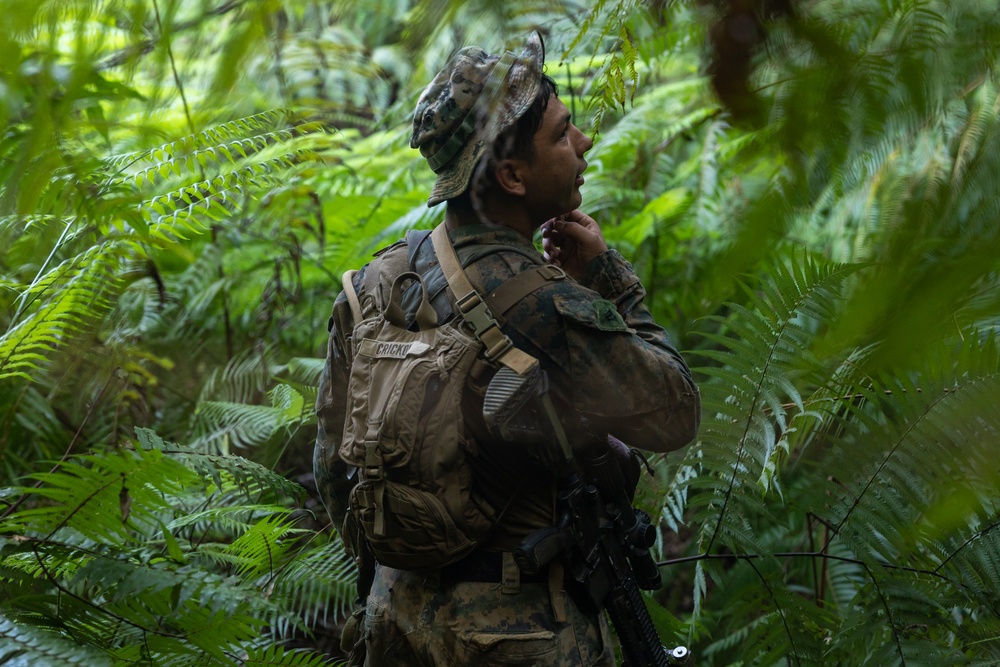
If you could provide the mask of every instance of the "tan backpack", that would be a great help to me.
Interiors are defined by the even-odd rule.
[[[355,319],[350,354],[349,398],[340,457],[357,470],[358,480],[350,495],[344,538],[362,535],[379,563],[395,568],[411,570],[441,567],[459,560],[475,548],[495,524],[504,508],[492,507],[477,495],[467,457],[474,454],[474,443],[469,443],[462,413],[462,397],[472,369],[478,357],[523,374],[537,368],[538,361],[512,345],[495,318],[546,282],[566,278],[562,270],[542,264],[509,280],[490,296],[493,311],[469,282],[442,223],[431,234],[434,250],[456,302],[456,317],[439,327],[420,274],[406,271],[405,246],[392,247],[370,264],[365,274],[364,309],[353,284],[354,270],[344,274],[343,284]],[[403,284],[410,280],[419,283],[422,294],[415,318],[418,331],[407,330],[400,302]]]

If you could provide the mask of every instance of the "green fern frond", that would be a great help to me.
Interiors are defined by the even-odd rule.
[[[272,646],[264,649],[256,649],[249,651],[247,657],[242,663],[247,667],[330,667],[336,664],[330,659],[321,655],[300,649],[288,649],[278,646]]]
[[[291,136],[291,129],[281,129],[291,115],[287,109],[272,109],[261,113],[230,121],[161,145],[155,148],[105,158],[104,162],[109,171],[125,169],[143,161],[150,160],[162,163],[168,162],[176,157],[193,153],[201,149],[212,148],[224,143],[235,142],[260,137],[279,138],[284,141]]]
[[[838,511],[831,519],[842,532],[854,533],[854,541],[863,540],[874,528],[887,542],[883,548],[893,547],[884,557],[894,558],[898,552],[907,552],[918,562],[927,562],[913,553],[914,543],[921,541],[920,530],[896,532],[890,527],[922,526],[921,516],[939,502],[947,503],[951,489],[987,501],[999,479],[989,464],[994,449],[989,445],[1000,437],[1000,422],[991,406],[1000,389],[1000,377],[995,367],[982,375],[968,374],[959,384],[934,390],[933,386],[916,387],[895,383],[889,390],[897,397],[891,405],[898,413],[891,424],[883,425],[879,431],[883,446],[873,449],[862,444],[873,437],[867,427],[857,433],[852,428],[840,442],[842,455],[851,459],[854,475],[839,479],[835,493],[841,501],[833,505]],[[944,455],[947,465],[929,465],[931,460],[938,461]]]
[[[891,661],[925,646],[922,639],[902,629],[944,607],[941,596],[968,600],[969,593],[955,590],[956,580],[946,577],[909,600],[890,583],[902,575],[901,589],[934,578],[931,572],[950,552],[936,540],[948,535],[957,560],[968,531],[957,525],[949,532],[920,518],[952,489],[969,488],[983,500],[998,481],[984,458],[985,449],[969,442],[995,441],[999,429],[986,397],[998,395],[995,342],[973,339],[960,354],[945,345],[940,361],[929,358],[919,382],[899,376],[877,383],[864,371],[870,350],[850,353],[831,376],[828,369],[830,351],[815,348],[816,337],[842,312],[845,282],[862,268],[804,259],[768,272],[774,278],[753,287],[745,307],[734,303],[729,318],[709,318],[718,332],[705,334],[715,347],[698,353],[715,363],[700,370],[711,379],[702,386],[705,413],[699,443],[685,454],[664,506],[664,517],[676,526],[682,519],[703,521],[702,548],[720,544],[734,552],[762,556],[771,552],[776,539],[759,533],[759,527],[783,525],[770,496],[791,494],[828,527],[827,540],[815,548],[837,550],[852,562],[830,565],[831,597],[847,608],[859,606],[858,591],[882,591],[864,599],[865,625],[856,627],[871,641],[872,654]],[[797,593],[791,593],[785,581],[807,576],[807,570],[778,576],[764,573],[756,560],[740,564],[727,574],[707,567],[717,585],[730,589],[742,580],[742,589],[729,591],[736,599],[753,601],[740,618],[754,615],[754,605],[776,609],[760,619],[748,639],[756,660],[769,664],[785,655],[802,664],[824,661],[827,649],[797,620],[802,617],[829,628],[836,627],[837,617],[818,618]],[[699,562],[695,583],[695,619],[708,584]],[[818,464],[828,477],[824,484],[807,475]],[[892,568],[904,564],[922,574],[901,574]],[[963,359],[961,380],[955,376],[955,357]],[[886,449],[874,437],[901,444]],[[800,487],[798,479],[810,479],[811,488]],[[829,433],[827,424],[837,424],[840,432]],[[941,471],[941,460],[955,461]],[[981,526],[991,519],[984,511]]]
[[[278,385],[271,393],[272,406],[251,405],[236,403],[200,402],[196,414],[199,436],[191,445],[200,448],[208,447],[222,437],[225,441],[221,450],[225,451],[229,443],[236,447],[247,448],[265,443],[280,429],[297,426],[306,418],[306,404],[301,394],[288,385]]]
[[[163,494],[177,494],[184,485],[194,482],[192,472],[160,451],[136,449],[82,457],[77,461],[64,462],[58,472],[36,474],[31,476],[41,482],[43,486],[20,489],[22,493],[31,497],[48,500],[54,504],[26,508],[0,525],[0,530],[51,537],[68,528],[100,544],[124,544],[133,527],[146,528],[157,525],[159,512],[169,506]]]
[[[681,526],[686,523],[684,515],[688,502],[688,491],[690,484],[698,475],[697,468],[692,465],[682,464],[677,466],[673,476],[669,480],[663,493],[662,500],[663,505],[660,515],[672,532],[678,532]],[[662,533],[659,538],[662,540]]]
[[[300,532],[294,528],[294,523],[277,514],[257,522],[227,548],[227,552],[236,558],[241,564],[236,570],[237,575],[253,579],[265,576],[269,580],[274,578],[276,570],[294,543],[290,536]]]
[[[113,297],[119,287],[115,273],[118,258],[113,249],[106,246],[95,246],[81,255],[66,261],[49,271],[21,292],[19,313],[29,313],[0,336],[0,378],[15,376],[30,378],[30,373],[40,368],[63,341],[86,330],[101,315],[110,309]],[[35,310],[27,311],[45,292],[54,292],[56,296],[45,298]]]
[[[140,300],[140,304],[145,308],[154,307],[158,314],[148,323],[159,326],[150,330],[142,330],[144,334],[162,336],[166,342],[184,341],[198,338],[205,331],[217,325],[218,321],[213,315],[213,307],[227,284],[218,277],[218,267],[222,259],[222,249],[216,244],[207,244],[197,252],[183,271],[174,275],[170,285],[169,300],[165,303],[160,302],[158,293],[156,302],[151,306]]]
[[[167,443],[150,431],[138,431],[139,445],[134,449],[113,450],[71,459],[52,472],[36,475],[42,486],[21,491],[43,502],[21,508],[0,522],[0,533],[16,538],[0,541],[0,588],[15,593],[8,604],[30,606],[40,626],[66,613],[61,623],[68,633],[66,642],[85,647],[77,652],[89,656],[93,648],[117,661],[153,660],[154,664],[231,665],[239,652],[255,647],[268,617],[286,630],[304,627],[295,613],[318,615],[325,604],[342,610],[353,564],[344,558],[339,542],[302,552],[297,541],[302,532],[289,519],[290,511],[278,505],[238,505],[225,509],[229,493],[276,494],[285,501],[300,488],[262,467],[240,459],[192,454]],[[31,653],[31,614],[9,617],[17,627],[10,640],[20,642],[15,650],[32,656],[50,650],[56,665],[60,649],[56,640]],[[313,664],[318,658],[311,654],[288,652],[270,655],[289,664]],[[216,507],[204,507],[204,490],[214,488],[225,492],[216,496]],[[9,647],[0,639],[0,654]]]
[[[317,386],[319,384],[320,376],[326,363],[324,359],[316,358],[295,357],[288,360],[283,368],[277,370],[277,375],[286,375],[290,380],[303,385]]]
[[[617,0],[610,9],[607,0],[600,0],[590,10],[575,36],[563,54],[563,59],[587,37],[595,47],[591,60],[596,60],[599,50],[608,36],[618,36],[616,48],[606,53],[597,78],[599,82],[592,90],[593,124],[599,132],[606,113],[620,106],[624,111],[626,101],[634,97],[639,81],[636,65],[639,57],[626,27],[626,22],[639,3],[634,0]],[[590,34],[594,27],[600,27],[600,34],[596,37]]]
[[[234,490],[257,502],[259,494],[269,494],[273,497],[292,499],[297,502],[301,497],[303,490],[301,486],[259,464],[239,456],[225,456],[202,453],[178,444],[166,442],[150,429],[136,428],[137,438],[142,447],[162,451],[176,461],[213,481],[218,490]]]
[[[840,286],[858,267],[827,265],[811,260],[776,269],[773,284],[749,295],[753,308],[733,305],[734,316],[722,323],[733,331],[734,337],[710,333],[704,334],[720,348],[700,353],[720,364],[701,369],[712,381],[703,386],[703,405],[712,418],[702,425],[699,448],[691,450],[687,458],[711,478],[726,480],[723,486],[711,483],[716,493],[722,491],[720,514],[707,525],[714,525],[707,543],[712,544],[726,519],[727,507],[732,501],[737,507],[750,500],[748,483],[769,483],[774,477],[775,454],[788,425],[786,403],[803,404],[794,381],[807,371],[811,339],[809,322],[827,315]]]
[[[314,159],[314,153],[306,151],[298,152],[251,164],[204,181],[188,185],[163,195],[159,195],[141,204],[138,210],[148,223],[145,235],[169,244],[175,243],[179,239],[186,239],[186,233],[199,234],[209,229],[213,223],[227,220],[244,210],[253,193],[278,188],[286,184],[289,172],[303,161]]]
[[[284,611],[270,620],[280,635],[290,631],[290,619],[302,618],[311,627],[321,619],[326,621],[329,616],[342,617],[350,612],[357,599],[356,577],[357,569],[353,559],[347,554],[339,536],[335,536],[324,544],[299,550],[289,562],[282,566],[273,583],[274,596]]]
[[[262,351],[254,350],[247,350],[235,356],[226,363],[224,367],[213,372],[203,385],[199,398],[199,403],[210,401],[234,403],[252,403],[260,401],[264,396],[271,381],[270,373],[265,361],[270,356],[267,349]]]
[[[7,434],[10,442],[21,442],[23,446],[0,448],[0,488],[17,484],[17,480],[39,460],[55,460],[64,451],[69,435],[50,402],[35,383],[7,381],[0,383],[0,405],[18,405],[21,409],[19,414],[12,410],[4,417],[0,418],[0,423]]]
[[[250,530],[256,517],[262,514],[268,515],[286,510],[285,506],[274,504],[241,504],[233,506],[221,505],[192,511],[173,519],[166,527],[169,531],[178,531],[182,529],[189,529],[192,534],[203,535],[210,531],[223,532],[231,534],[240,534]]]
[[[15,623],[0,614],[0,663],[8,667],[38,667],[42,665],[49,667],[98,667],[113,664],[109,658],[94,648],[83,646],[61,634],[48,629],[38,628]]]

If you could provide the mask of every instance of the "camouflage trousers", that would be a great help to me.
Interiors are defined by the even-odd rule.
[[[441,581],[440,575],[396,570],[379,566],[368,600],[366,619],[367,667],[611,667],[615,664],[605,615],[587,615],[567,596],[558,622],[548,584],[542,583],[493,583]]]

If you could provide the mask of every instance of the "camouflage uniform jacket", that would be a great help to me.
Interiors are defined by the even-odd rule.
[[[630,264],[614,249],[591,260],[579,282],[571,279],[550,282],[523,299],[505,314],[502,328],[518,347],[537,358],[548,374],[555,404],[568,423],[583,416],[591,433],[609,433],[632,446],[660,453],[678,448],[694,439],[700,418],[700,396],[687,367],[663,328],[656,323],[643,303],[645,291]],[[468,390],[464,413],[479,454],[470,459],[479,492],[496,507],[507,508],[486,549],[508,550],[517,546],[525,535],[554,522],[555,494],[553,478],[525,449],[491,440],[482,421],[482,397]],[[319,428],[314,460],[320,494],[338,528],[343,522],[347,495],[353,483],[337,453],[342,438],[350,363],[347,353],[354,321],[343,293],[335,302],[327,354],[317,402]],[[459,258],[477,289],[492,291],[512,276],[543,261],[529,240],[509,229],[472,225],[450,232]],[[410,251],[410,266],[424,277],[441,322],[451,317],[454,311],[429,238]],[[404,294],[403,305],[416,304],[417,292]],[[364,269],[355,276],[355,287],[362,293]]]

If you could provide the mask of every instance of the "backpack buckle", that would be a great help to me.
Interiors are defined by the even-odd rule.
[[[365,463],[363,469],[363,473],[365,481],[379,481],[383,479],[384,475],[384,461],[377,440],[367,440],[364,442],[365,448]]]
[[[498,323],[487,305],[476,291],[474,290],[455,302],[456,303],[465,321],[472,327],[473,331],[477,337],[481,338],[486,331],[493,327],[499,327]]]
[[[507,352],[513,345],[512,341],[503,332],[486,303],[477,292],[474,290],[456,302],[466,323],[470,325],[474,334],[485,346],[484,357],[493,362]]]

